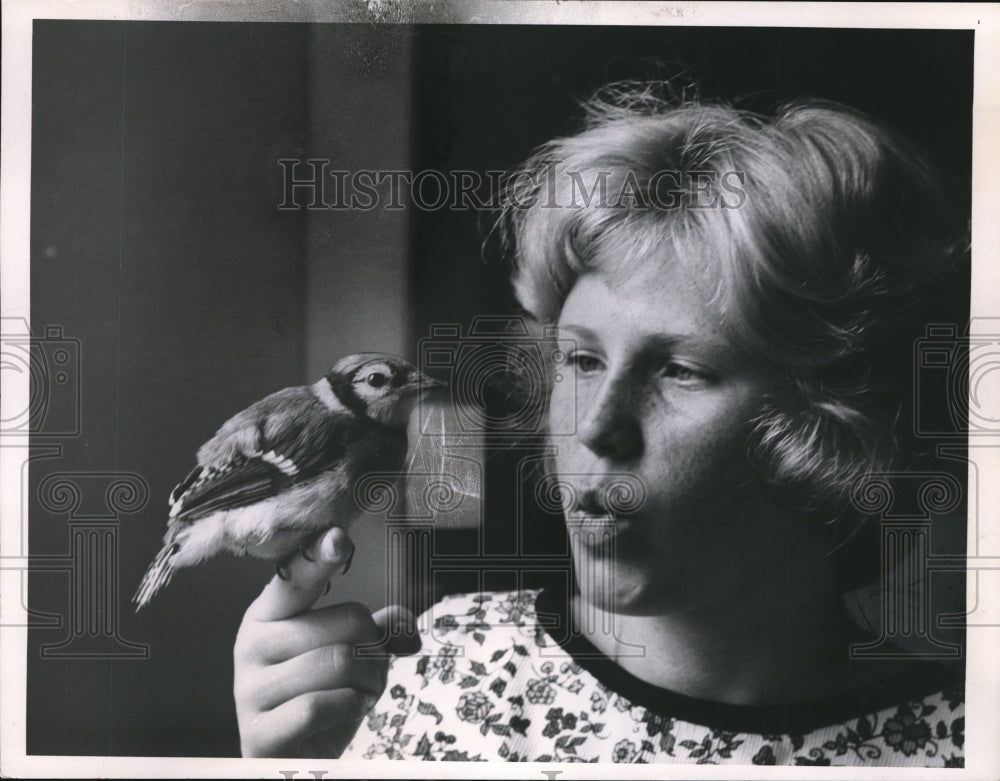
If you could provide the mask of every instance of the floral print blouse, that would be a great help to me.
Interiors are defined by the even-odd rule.
[[[557,643],[541,625],[562,612],[544,599],[547,592],[525,591],[508,593],[482,593],[448,598],[434,607],[428,621],[421,621],[423,649],[418,655],[392,659],[386,693],[369,713],[343,758],[437,760],[642,763],[653,762],[774,765],[963,766],[964,696],[943,670],[928,664],[925,673],[813,704],[767,708],[705,702],[653,687],[630,675],[580,636]]]

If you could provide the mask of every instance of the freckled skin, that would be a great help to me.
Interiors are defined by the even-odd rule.
[[[578,573],[595,572],[597,584],[613,577],[612,586],[580,584],[583,596],[597,606],[623,614],[644,615],[675,613],[726,600],[758,585],[768,573],[763,561],[789,542],[791,531],[768,510],[767,491],[747,455],[748,432],[766,397],[779,388],[774,371],[751,360],[728,342],[715,315],[684,269],[666,264],[653,281],[646,274],[613,283],[597,271],[580,278],[568,295],[558,323],[572,370],[566,380],[553,386],[550,413],[553,431],[576,430],[573,436],[553,436],[557,474],[589,476],[567,478],[573,483],[601,484],[602,475],[625,472],[643,481],[648,496],[635,516],[620,524],[615,539],[617,566],[601,551],[576,542],[572,547]]]

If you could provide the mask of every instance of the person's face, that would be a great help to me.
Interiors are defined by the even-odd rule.
[[[648,273],[614,284],[598,272],[583,275],[571,290],[559,317],[559,338],[567,356],[567,375],[553,385],[550,413],[551,431],[576,433],[553,437],[557,478],[572,489],[561,492],[582,596],[604,608],[635,614],[674,612],[722,599],[764,577],[763,564],[769,530],[767,494],[748,458],[748,436],[753,420],[776,385],[774,373],[730,344],[697,284],[678,264],[669,264],[651,280]],[[640,507],[618,511],[602,489],[620,481],[640,483],[646,494]]]

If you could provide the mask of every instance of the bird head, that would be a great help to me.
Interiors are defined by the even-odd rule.
[[[443,382],[431,378],[403,359],[393,355],[378,353],[363,353],[347,356],[338,361],[324,377],[341,403],[356,414],[366,417],[384,425],[405,426],[417,401],[423,393],[445,386]]]

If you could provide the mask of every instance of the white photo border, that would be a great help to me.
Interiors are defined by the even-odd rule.
[[[437,1],[432,7],[399,3],[415,22],[491,24],[537,24],[683,26],[966,29],[975,31],[973,149],[972,318],[1000,318],[1000,135],[1000,6],[988,4],[930,3],[813,3],[507,2],[503,0]],[[26,607],[10,596],[21,591],[25,574],[18,562],[27,555],[25,499],[20,481],[28,444],[7,440],[0,449],[0,590],[0,691],[0,777],[128,777],[283,778],[293,769],[299,777],[381,777],[420,778],[431,772],[437,778],[508,777],[543,779],[557,771],[559,779],[608,777],[607,766],[526,764],[406,763],[374,761],[36,756],[25,755],[27,629],[19,619]],[[349,22],[343,7],[325,0],[184,2],[175,0],[4,0],[2,23],[2,169],[0,173],[0,234],[2,238],[2,311],[4,318],[30,318],[29,249],[31,130],[32,22],[37,19],[200,21]],[[985,556],[993,545],[992,568],[980,572],[977,592],[972,561],[966,581],[969,601],[982,615],[995,616],[996,626],[976,626],[968,632],[967,728],[965,769],[839,768],[835,777],[858,779],[994,779],[1000,776],[1000,584],[996,545],[1000,508],[995,498],[1000,481],[1000,450],[993,449],[991,459],[979,461],[979,540],[969,537],[969,553]],[[616,778],[831,778],[831,768],[659,765],[616,767]],[[28,377],[7,377],[1,395],[4,413],[27,407]],[[1000,397],[984,400],[1000,420]]]

